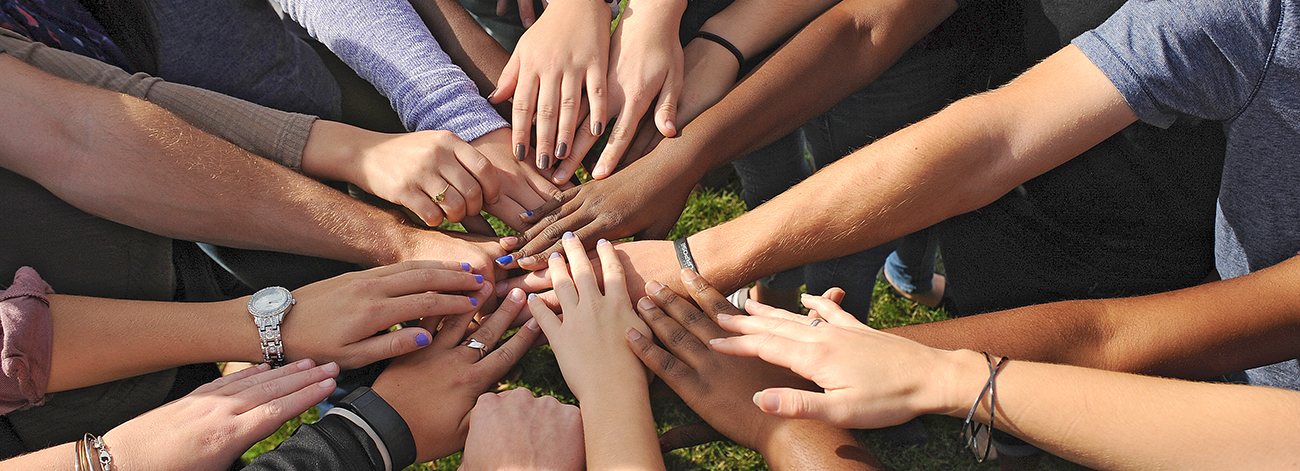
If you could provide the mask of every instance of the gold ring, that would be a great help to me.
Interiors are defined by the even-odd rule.
[[[445,195],[450,187],[449,182],[444,189],[440,192],[434,195],[432,199],[437,203],[442,203],[445,199]]]

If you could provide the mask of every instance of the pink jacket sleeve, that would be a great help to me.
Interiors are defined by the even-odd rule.
[[[31,267],[22,267],[16,273],[13,284],[0,295],[0,414],[23,408],[42,404],[49,397],[46,393],[52,361],[52,321],[46,296],[54,292]]]

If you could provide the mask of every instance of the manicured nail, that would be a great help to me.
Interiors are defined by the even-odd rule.
[[[524,161],[526,157],[526,146],[522,144],[518,144],[515,148],[515,155],[518,161]]]
[[[303,359],[296,363],[297,367],[302,370],[306,370],[312,368],[314,362],[310,359]]]
[[[532,300],[536,298],[538,296],[534,293],[530,293],[527,297],[527,299],[531,301]]]
[[[625,334],[628,339],[633,340],[638,340],[642,338],[642,334],[634,328],[628,328]]]
[[[603,122],[598,121],[593,123],[592,131],[593,135],[598,136],[602,135],[604,128]]]
[[[562,257],[560,256],[562,255],[558,252],[553,252],[550,256],[549,258],[553,259]]]
[[[538,330],[538,326],[537,322],[535,318],[531,318],[526,322],[525,327],[527,328],[534,331]]]
[[[507,255],[496,259],[496,263],[503,266],[507,265],[514,260],[513,255]]]
[[[263,363],[256,365],[257,370],[266,371],[271,369],[270,365],[266,363]]]
[[[510,291],[509,296],[508,294],[508,299],[514,302],[520,302],[524,301],[525,297],[523,290],[517,288]]]
[[[692,283],[695,282],[699,277],[697,273],[693,270],[689,269],[681,269],[681,276],[684,282]]]
[[[656,307],[655,303],[647,296],[641,298],[638,302],[638,307],[644,310],[650,310]]]
[[[322,371],[328,373],[333,374],[339,372],[340,368],[336,362],[331,361],[325,364],[320,367]]]
[[[646,291],[651,294],[656,294],[664,288],[664,286],[656,281],[651,281],[646,284]]]
[[[576,236],[571,231],[567,231],[563,234],[563,238],[567,240],[568,239],[572,239]]]
[[[513,236],[509,236],[502,239],[502,245],[513,246],[518,243],[518,237]]]
[[[430,339],[427,334],[423,333],[419,333],[415,339],[418,346],[423,347],[429,345]]]
[[[335,380],[332,378],[328,378],[316,384],[323,389],[332,390],[336,388]]]
[[[476,283],[480,283],[480,284],[484,282],[484,278],[483,275],[477,274],[475,274],[474,277],[476,281]]]
[[[534,216],[534,213],[531,211],[525,211],[524,214],[525,217],[530,217]]]
[[[498,296],[504,295],[508,288],[508,283],[504,281],[496,283],[494,289],[494,293]]]
[[[556,158],[562,158],[567,156],[568,147],[567,143],[561,142],[558,146],[556,152]]]
[[[460,264],[463,271],[467,271],[467,272],[471,270],[471,266],[469,263],[463,262]]]
[[[470,300],[471,305],[473,306],[477,306],[479,303],[477,299],[471,297]]]
[[[762,404],[761,406],[765,411],[776,412],[780,409],[780,398],[778,394],[766,394],[761,391],[756,394],[756,399],[761,399]]]
[[[602,238],[597,241],[596,246],[601,246],[609,243],[606,239]]]
[[[539,153],[537,161],[537,167],[540,169],[546,169],[550,168],[550,164],[551,160],[549,155],[544,153]]]
[[[733,317],[732,315],[720,313],[716,316],[718,320],[721,321],[727,320]]]

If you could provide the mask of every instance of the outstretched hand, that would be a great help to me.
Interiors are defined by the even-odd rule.
[[[534,397],[528,389],[518,388],[499,393],[486,393],[480,396],[470,415],[470,425],[460,471],[530,470],[577,471],[586,469],[584,442],[581,413],[576,406],[563,404],[551,396]]]

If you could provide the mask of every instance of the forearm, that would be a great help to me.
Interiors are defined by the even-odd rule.
[[[760,451],[767,464],[772,470],[803,470],[807,469],[842,470],[877,470],[885,468],[858,440],[849,430],[837,428],[826,423],[810,420],[790,420],[773,434]]]
[[[636,374],[624,375],[612,375],[623,380],[603,383],[620,386],[589,392],[580,402],[588,469],[595,470],[630,469],[664,469],[664,464],[658,445],[656,430],[649,402],[647,380],[639,363],[630,371]]]
[[[1053,454],[1095,469],[1279,469],[1297,466],[1294,444],[1300,437],[1300,429],[1293,419],[1300,411],[1300,395],[1292,391],[1259,387],[1179,381],[1073,367],[1012,360],[997,377],[996,428],[1016,435]],[[963,353],[968,374],[946,415],[964,417],[988,374],[983,357],[968,351]],[[988,423],[987,395],[976,415],[977,420]]]
[[[496,89],[496,83],[511,55],[478,24],[457,0],[411,0],[411,4],[430,30],[433,36],[454,63],[458,65],[477,86],[480,91]],[[496,107],[503,117],[510,117],[510,104],[504,102]]]
[[[793,1],[789,0],[738,0],[705,22],[701,30],[719,35],[738,48],[745,58],[752,58],[780,43],[840,0]]]
[[[76,455],[76,448],[75,441],[54,446],[22,455],[0,462],[0,470],[29,471],[41,470],[60,471],[78,468],[74,460]]]
[[[759,277],[813,261],[829,259],[873,247],[992,202],[1016,186],[1074,157],[1137,119],[1112,85],[1079,51],[1070,46],[1004,88],[958,101],[934,116],[880,140],[844,158],[746,215],[690,237],[690,243],[704,276],[727,292]],[[1075,93],[1059,93],[1060,87],[1072,87]]]
[[[1131,298],[1072,301],[1040,305],[940,322],[895,328],[888,331],[936,348],[952,350],[963,348],[1031,361],[1066,364],[1124,372],[1194,379],[1202,379],[1294,358],[1300,355],[1294,339],[1300,338],[1300,290],[1290,289],[1300,277],[1300,259],[1294,258],[1283,263],[1245,276],[1167,293]]]

